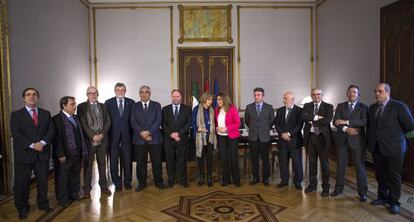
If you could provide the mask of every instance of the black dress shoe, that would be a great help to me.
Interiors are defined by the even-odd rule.
[[[241,183],[239,182],[234,184],[236,187],[241,187]]]
[[[45,212],[48,212],[52,210],[49,206],[44,206],[46,207],[39,207],[38,209]]]
[[[30,211],[22,211],[20,212],[19,213],[19,219],[22,220],[27,219],[29,212]]]
[[[200,186],[204,185],[205,181],[204,183],[204,174],[200,174],[199,177],[198,186]]]
[[[185,188],[191,187],[190,186],[188,183],[184,182],[185,183],[180,183],[181,186]]]
[[[173,183],[168,183],[167,187],[169,188],[173,188],[175,184]]]
[[[248,183],[251,185],[256,185],[258,182],[259,181],[255,178],[253,179]]]
[[[68,207],[70,204],[69,200],[68,202],[63,202],[59,203],[60,206],[64,208]]]
[[[296,190],[302,191],[302,186],[300,185],[295,185]]]
[[[330,195],[330,196],[335,197],[342,194],[344,192],[335,189]]]
[[[135,190],[135,192],[139,192],[146,188],[146,185],[139,185]]]
[[[372,201],[371,202],[372,205],[382,205],[388,202],[387,201],[387,200],[379,198],[377,199],[376,199]]]
[[[277,188],[282,188],[289,185],[287,184],[289,183],[282,182],[276,185]]]
[[[316,191],[317,189],[313,187],[309,186],[305,189],[305,193],[310,193]]]
[[[125,185],[125,189],[127,190],[131,190],[132,188],[132,186],[130,185]]]
[[[158,184],[155,186],[161,190],[165,189],[166,188],[164,184],[162,183]]]
[[[365,195],[360,195],[359,200],[361,202],[366,202],[367,200],[367,196]]]
[[[269,186],[269,180],[268,179],[264,179],[263,182],[264,186]]]
[[[116,192],[122,192],[122,187],[121,186],[117,186],[115,189]]]
[[[109,196],[113,193],[107,188],[103,188],[105,189],[101,189],[101,193]]]
[[[321,196],[324,197],[328,197],[329,195],[329,190],[324,190],[321,192]]]
[[[399,214],[400,212],[400,206],[396,205],[391,205],[389,209],[389,212],[392,214]]]
[[[224,187],[228,185],[228,183],[222,183],[222,184],[220,185]]]

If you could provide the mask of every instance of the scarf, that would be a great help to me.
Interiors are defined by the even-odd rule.
[[[64,129],[66,136],[68,147],[69,153],[74,156],[77,155],[75,136],[74,126],[73,125],[67,116],[61,111],[60,113],[62,117],[64,124]],[[84,161],[88,161],[88,150],[85,143],[83,134],[81,126],[81,123],[76,119],[78,118],[73,118],[75,121],[79,129],[81,141],[81,145],[82,157]]]
[[[88,123],[92,130],[96,132],[100,132],[102,130],[103,126],[103,116],[98,103],[94,103],[96,104],[89,104],[88,109],[86,115]]]
[[[204,145],[205,147],[208,143],[213,144],[214,149],[218,148],[217,147],[217,141],[215,129],[214,112],[213,108],[211,107],[210,106],[209,111],[210,126],[209,133],[209,137],[207,142],[206,133],[207,132],[198,132],[198,129],[195,129],[196,133],[196,139],[195,137],[196,147],[196,156],[201,158],[202,154],[202,150]],[[200,104],[198,108],[197,115],[197,126],[201,128],[205,128],[206,126],[204,118],[204,109],[202,105]]]

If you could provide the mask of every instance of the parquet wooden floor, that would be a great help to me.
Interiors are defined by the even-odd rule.
[[[177,205],[180,196],[191,196],[204,195],[213,191],[223,191],[234,194],[259,194],[266,202],[288,207],[277,215],[278,221],[313,221],[317,222],[330,221],[368,222],[385,221],[395,222],[414,221],[414,214],[413,203],[403,201],[414,199],[414,188],[403,185],[403,196],[402,200],[403,208],[400,215],[390,215],[384,206],[373,206],[368,204],[376,195],[376,183],[372,172],[368,173],[369,188],[368,203],[359,202],[355,186],[355,174],[352,167],[347,170],[347,180],[344,195],[335,198],[329,197],[323,198],[319,195],[322,188],[318,187],[318,193],[306,194],[297,190],[292,186],[280,189],[274,187],[279,181],[278,169],[272,175],[271,186],[266,187],[261,184],[253,186],[249,185],[247,176],[243,177],[242,186],[239,188],[232,185],[222,188],[217,181],[211,189],[206,186],[198,187],[196,183],[196,168],[190,169],[190,187],[186,189],[178,185],[171,189],[161,190],[153,186],[152,177],[148,179],[148,188],[138,193],[133,190],[115,193],[110,196],[101,195],[97,179],[93,179],[92,199],[75,202],[65,209],[58,206],[54,195],[54,186],[53,179],[49,181],[49,194],[50,206],[55,209],[47,214],[37,209],[36,203],[35,189],[32,189],[30,202],[32,209],[27,221],[118,221],[177,221],[172,217],[160,211],[162,210]],[[14,206],[13,198],[0,204],[0,221],[18,221],[17,212]],[[335,163],[331,160],[331,169],[332,173],[331,182],[332,190],[335,183]],[[304,188],[307,184],[307,177],[305,172]],[[134,177],[133,186],[138,184]],[[95,165],[94,176],[98,172]],[[110,189],[114,192],[114,185]],[[243,169],[240,170],[243,176]]]

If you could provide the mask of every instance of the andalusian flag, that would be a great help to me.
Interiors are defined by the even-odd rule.
[[[196,80],[193,80],[192,83],[192,108],[195,109],[193,108],[199,104],[198,100],[199,96],[199,90]]]

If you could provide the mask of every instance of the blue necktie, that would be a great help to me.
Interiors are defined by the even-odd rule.
[[[123,100],[119,100],[118,108],[120,116],[122,117],[124,111]]]
[[[77,125],[75,119],[74,120],[73,116],[69,116],[69,119],[75,128],[77,128]]]

